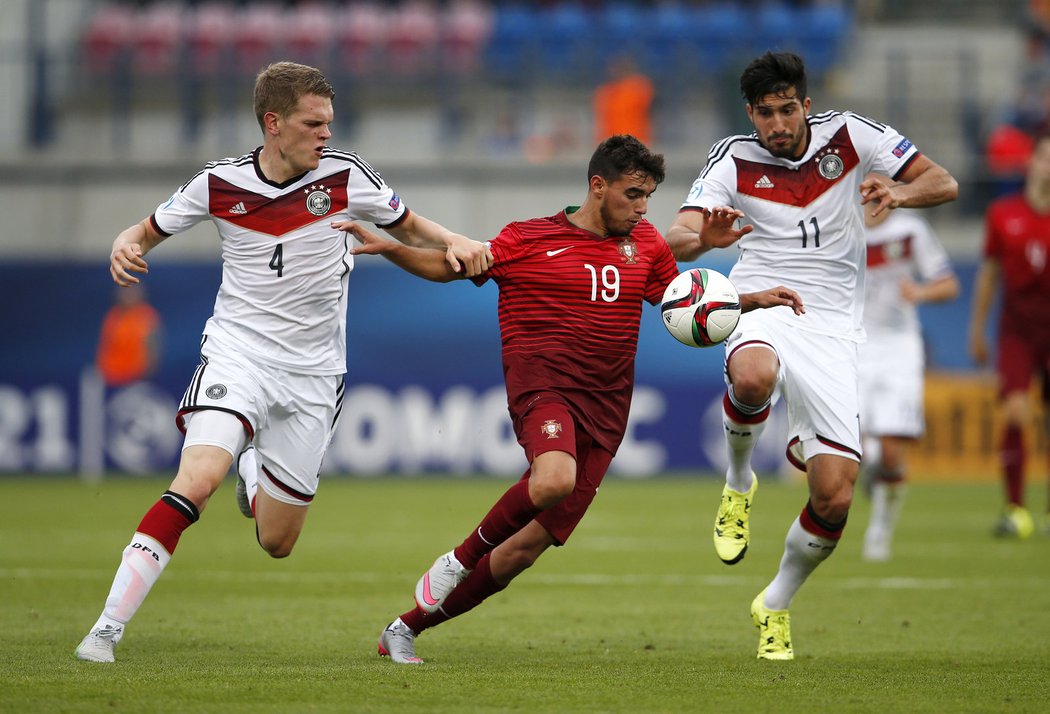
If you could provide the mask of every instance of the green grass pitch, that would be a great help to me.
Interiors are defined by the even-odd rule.
[[[230,482],[217,493],[201,521],[185,533],[177,554],[124,636],[114,666],[77,662],[71,652],[101,610],[119,556],[138,520],[168,484],[159,479],[112,479],[90,485],[63,478],[0,478],[0,582],[3,604],[0,626],[0,712],[686,712],[1050,712],[1050,537],[1040,532],[1026,541],[1000,541],[989,536],[1002,496],[994,484],[913,484],[890,563],[864,564],[858,555],[869,504],[859,496],[840,548],[802,588],[791,607],[796,661],[783,663],[756,660],[757,635],[747,612],[750,601],[775,573],[787,527],[806,501],[804,486],[763,480],[752,513],[752,544],[745,560],[730,568],[713,554],[709,533],[721,486],[716,479],[609,480],[567,547],[551,551],[507,589],[471,613],[424,634],[416,643],[422,667],[397,667],[375,653],[381,627],[410,606],[414,582],[435,556],[461,540],[508,484],[495,479],[407,478],[325,480],[293,556],[272,561],[255,545],[253,525],[237,513]],[[1042,507],[1045,491],[1033,486],[1029,501]]]

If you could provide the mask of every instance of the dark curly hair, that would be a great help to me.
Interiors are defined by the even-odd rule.
[[[639,173],[654,179],[657,185],[663,182],[665,175],[665,163],[663,155],[651,152],[644,144],[632,135],[623,134],[612,136],[601,142],[590,159],[588,167],[588,178],[597,175],[610,182],[624,175]]]
[[[743,72],[740,79],[740,90],[742,95],[750,105],[755,106],[761,98],[770,94],[785,95],[793,86],[796,91],[796,97],[801,101],[807,97],[807,80],[804,62],[799,55],[788,52],[767,52],[752,61]]]

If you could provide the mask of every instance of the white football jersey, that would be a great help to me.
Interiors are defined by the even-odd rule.
[[[920,336],[920,324],[916,305],[904,299],[901,294],[900,284],[908,278],[924,282],[950,276],[953,272],[947,253],[926,221],[914,212],[904,209],[895,209],[881,224],[866,230],[867,252],[867,271],[865,292],[864,325],[868,335],[905,333]]]
[[[206,219],[212,219],[220,234],[223,271],[213,313],[203,333],[228,339],[258,360],[298,373],[320,375],[343,374],[346,370],[346,326],[348,281],[354,258],[348,252],[351,237],[329,226],[335,220],[366,220],[380,227],[392,227],[409,215],[406,207],[372,167],[356,154],[325,148],[317,169],[278,185],[264,177],[258,165],[259,149],[240,157],[210,163],[156,210],[151,218],[154,228],[166,236],[181,232]]]
[[[799,292],[807,309],[806,315],[796,317],[789,307],[771,309],[799,329],[861,341],[864,335],[862,323],[865,250],[859,186],[868,172],[875,171],[895,178],[920,154],[911,142],[890,127],[852,113],[828,112],[806,117],[811,137],[805,154],[798,160],[773,157],[758,141],[756,134],[731,136],[716,143],[709,152],[707,164],[693,184],[681,210],[732,206],[746,214],[742,221],[755,229],[738,241],[739,256],[729,275],[740,292],[753,292],[782,284]]]

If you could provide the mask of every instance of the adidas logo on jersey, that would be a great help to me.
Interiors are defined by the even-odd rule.
[[[229,213],[239,215],[244,215],[248,212],[242,201],[238,203],[229,209]]]
[[[774,188],[774,183],[764,174],[759,180],[755,182],[754,187],[757,188],[762,188],[769,189]]]

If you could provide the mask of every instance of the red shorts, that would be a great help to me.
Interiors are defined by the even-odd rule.
[[[999,393],[1000,397],[1013,392],[1027,392],[1030,387],[1033,376],[1040,375],[1044,381],[1044,400],[1048,396],[1046,386],[1047,375],[1050,370],[1050,343],[1042,342],[1034,342],[1016,334],[1001,331],[998,340],[997,370],[999,382]]]
[[[537,455],[550,451],[563,451],[575,457],[577,466],[575,487],[569,496],[554,506],[538,514],[534,519],[549,532],[559,545],[563,545],[581,520],[592,502],[614,455],[603,448],[586,432],[577,428],[568,405],[556,395],[543,396],[534,404],[520,421],[516,420],[518,427],[518,441],[524,448],[530,464]],[[531,475],[531,468],[521,478],[528,479]]]

